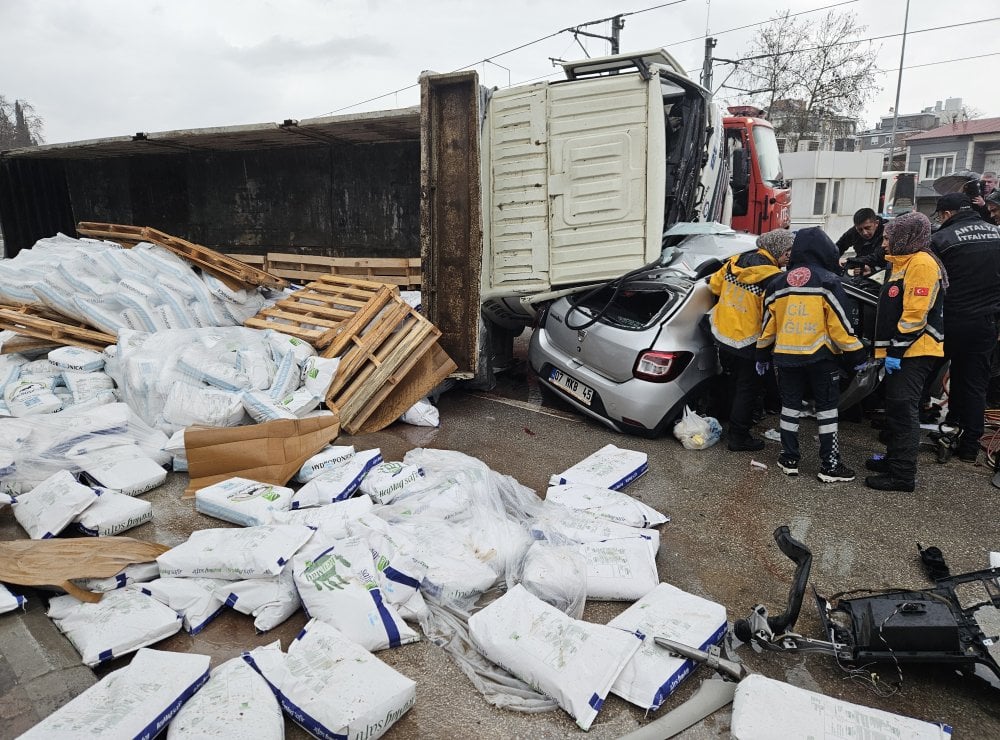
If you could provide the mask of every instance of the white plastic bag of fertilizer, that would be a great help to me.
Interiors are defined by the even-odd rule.
[[[195,491],[195,510],[207,515],[247,527],[257,526],[270,523],[274,512],[286,510],[290,507],[293,494],[292,489],[238,477],[234,477]]]
[[[286,396],[298,388],[301,380],[301,371],[295,353],[289,352],[282,357],[277,366],[272,383],[267,392],[272,399],[276,401]]]
[[[21,737],[31,740],[78,740],[82,737],[128,738],[151,740],[163,730],[185,702],[189,700],[209,678],[210,656],[143,649],[138,652],[129,665],[107,675],[100,681],[47,717]]]
[[[287,353],[291,352],[295,357],[298,363],[303,363],[309,358],[317,355],[316,350],[308,343],[295,337],[272,330],[267,330],[267,340],[270,347],[275,358],[283,358]]]
[[[530,593],[576,620],[581,618],[585,608],[587,592],[587,563],[578,545],[555,545],[536,540],[529,548],[518,572],[513,575],[514,582],[521,583]]]
[[[11,415],[15,417],[23,417],[56,412],[63,406],[62,402],[51,390],[47,384],[26,379],[23,377],[19,380],[9,384],[4,389],[4,401]]]
[[[157,560],[162,577],[203,577],[233,580],[271,577],[279,574],[292,557],[312,536],[313,530],[305,526],[289,525],[267,525],[240,529],[206,529],[193,532],[187,541],[160,555]]]
[[[26,602],[25,597],[12,592],[4,585],[0,583],[0,614],[10,612],[23,607]]]
[[[114,380],[104,372],[87,372],[67,371],[62,374],[63,381],[72,395],[73,403],[82,403],[96,398],[110,395],[114,398]]]
[[[706,651],[724,638],[727,628],[727,614],[724,606],[683,591],[669,584],[661,583],[618,616],[609,622],[609,626],[644,635],[642,646],[619,676],[612,688],[612,693],[644,709],[656,710],[697,665],[694,661],[671,653],[655,643],[654,636],[662,636]]]
[[[293,558],[292,565],[295,582],[304,606],[309,616],[337,627],[345,636],[372,652],[418,641],[420,636],[406,624],[382,593],[372,552],[366,540],[361,538],[348,538],[324,547],[315,545],[302,551]]]
[[[115,576],[104,578],[74,579],[74,583],[84,589],[96,593],[103,593],[122,588],[133,583],[142,583],[159,578],[159,567],[155,562],[135,564],[127,566]]]
[[[71,346],[65,346],[53,350],[48,353],[48,361],[62,370],[67,370],[83,372],[93,372],[101,370],[105,363],[104,356],[100,353],[92,350]]]
[[[224,608],[223,600],[218,599],[215,592],[219,587],[224,588],[227,582],[209,578],[168,578],[157,579],[135,587],[145,594],[167,606],[182,617],[184,630],[193,635],[203,630]]]
[[[611,601],[634,601],[644,596],[655,588],[659,582],[655,560],[655,553],[651,551],[649,540],[638,537],[583,543],[580,548],[587,562],[587,599]]]
[[[272,524],[295,524],[308,526],[317,530],[324,540],[348,538],[347,522],[357,519],[370,511],[375,504],[366,496],[360,496],[321,506],[293,510],[272,512]]]
[[[589,729],[617,677],[641,645],[641,639],[636,635],[605,626],[573,619],[529,593],[522,585],[516,585],[503,596],[469,618],[470,637],[477,648],[490,660],[556,701],[585,730]]]
[[[180,382],[174,382],[170,387],[163,408],[163,418],[167,423],[180,427],[199,425],[219,427],[239,426],[245,415],[241,395],[211,388],[199,388]]]
[[[243,654],[243,658],[260,673],[275,691],[284,710],[294,721],[316,738],[361,738],[375,740],[380,737],[415,704],[415,682],[395,670],[339,632],[336,628],[313,618],[290,645],[287,655],[280,652],[280,644],[276,642]]]
[[[305,359],[302,368],[302,378],[304,388],[314,395],[321,399],[325,399],[326,395],[338,369],[340,358],[327,358],[315,356]]]
[[[439,410],[426,399],[422,399],[415,404],[400,417],[400,420],[405,423],[417,426],[432,427],[439,427],[440,423]]]
[[[294,413],[274,400],[267,391],[248,391],[241,394],[242,404],[247,414],[257,423],[264,423],[281,419],[292,419],[297,418]]]
[[[547,489],[546,500],[571,508],[582,510],[624,525],[643,528],[652,527],[668,522],[669,518],[642,502],[623,492],[579,483],[570,483],[551,487]]]
[[[114,536],[152,520],[152,505],[147,501],[112,491],[101,491],[97,501],[82,512],[74,521],[77,530],[89,536]]]
[[[370,470],[361,482],[360,487],[361,492],[369,496],[377,504],[387,504],[398,498],[406,496],[409,492],[417,490],[423,485],[423,471],[416,467],[399,462],[382,462]]]
[[[215,594],[225,605],[243,614],[253,616],[255,629],[259,632],[265,632],[282,623],[301,607],[301,602],[294,580],[291,568],[285,568],[280,575],[274,577],[233,582],[216,588]]]
[[[603,541],[634,537],[640,537],[647,541],[654,555],[658,552],[660,540],[659,531],[653,528],[643,529],[626,526],[582,510],[571,509],[547,500],[542,506],[540,514],[530,523],[529,528],[534,538],[560,541],[560,538],[578,543]]]
[[[284,720],[278,700],[268,684],[241,656],[226,662],[211,671],[210,679],[180,710],[168,726],[166,740],[203,740],[207,738],[244,738],[256,740],[284,740]]]
[[[303,418],[317,408],[321,402],[321,398],[305,388],[300,388],[276,400],[276,405],[280,408],[290,413],[296,418]]]
[[[295,509],[313,506],[320,506],[349,498],[357,491],[363,479],[372,468],[382,462],[380,448],[370,450],[358,451],[355,455],[343,464],[327,469],[300,488],[294,495],[291,508]]]
[[[808,738],[850,737],[865,738],[898,738],[908,740],[946,740],[951,737],[951,728],[844,701],[822,694],[803,689],[753,673],[737,685],[732,711],[731,729],[733,740],[766,740],[778,736]]]
[[[14,516],[32,539],[48,539],[58,534],[86,509],[97,502],[98,496],[96,491],[77,482],[70,472],[63,470],[54,474],[27,493],[18,495],[13,505]]]
[[[78,650],[84,663],[91,667],[157,642],[178,632],[181,627],[181,617],[172,609],[138,590],[135,585],[126,588],[107,592],[98,603],[81,602],[71,595],[58,596],[50,600],[48,615]]]
[[[295,480],[300,483],[306,483],[327,470],[345,463],[355,456],[355,449],[354,445],[346,446],[327,445],[316,454],[306,460],[296,475]]]
[[[97,486],[130,496],[143,494],[163,484],[168,472],[154,460],[143,455],[139,447],[135,445],[122,445],[115,447],[110,447],[81,454],[76,460],[88,478],[94,482]]]
[[[559,485],[569,483],[583,483],[594,486],[619,490],[648,471],[648,459],[645,453],[620,448],[609,444],[563,472],[550,478],[549,485]]]

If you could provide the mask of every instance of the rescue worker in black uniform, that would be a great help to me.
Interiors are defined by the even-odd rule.
[[[875,357],[884,359],[885,373],[886,432],[887,454],[883,457],[873,457],[866,462],[866,468],[880,474],[865,478],[866,486],[877,490],[914,491],[920,433],[919,410],[922,388],[944,353],[943,308],[948,281],[945,271],[930,249],[931,223],[923,213],[909,212],[889,222],[885,230],[885,246],[889,265],[878,303],[875,336]]]
[[[760,334],[764,291],[768,284],[788,262],[793,236],[787,229],[777,229],[761,235],[756,240],[757,249],[733,256],[709,278],[709,288],[720,298],[710,314],[711,331],[718,345],[720,361],[731,378],[733,395],[729,420],[728,448],[732,451],[755,451],[764,448],[764,440],[752,436],[751,431],[757,398],[765,385],[755,369],[756,342]]]
[[[798,230],[794,238],[787,272],[773,279],[765,292],[763,325],[757,345],[757,370],[763,375],[772,360],[778,371],[778,382],[782,405],[779,426],[783,450],[776,463],[786,475],[798,475],[800,453],[798,431],[803,401],[810,390],[815,403],[820,447],[820,471],[817,477],[823,482],[851,481],[856,473],[841,462],[838,438],[839,379],[842,360],[857,368],[865,366],[868,352],[855,334],[844,307],[846,299],[840,279],[837,247],[819,227]]]
[[[976,462],[983,433],[987,389],[990,377],[990,357],[998,338],[996,318],[1000,311],[1000,227],[984,222],[974,208],[971,199],[963,193],[950,193],[938,199],[936,211],[943,223],[931,239],[932,249],[948,273],[949,287],[944,300],[944,354],[950,363],[950,386],[948,422],[961,430],[956,453],[962,461]]]

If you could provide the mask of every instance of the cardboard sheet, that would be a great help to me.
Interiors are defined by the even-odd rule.
[[[0,542],[0,582],[28,586],[58,586],[82,601],[93,603],[99,602],[104,594],[90,592],[71,583],[71,579],[112,577],[131,564],[151,562],[171,548],[164,545],[141,541],[126,537],[104,537],[96,539],[55,539]]]
[[[297,473],[305,461],[336,439],[340,430],[339,414],[299,419],[283,419],[256,425],[227,428],[204,427],[194,426],[187,429],[184,436],[186,455],[189,467],[190,483],[184,494],[185,498],[192,498],[197,490],[232,477],[248,478],[260,482],[283,486]]]

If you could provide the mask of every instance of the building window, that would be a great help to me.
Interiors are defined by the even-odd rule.
[[[879,137],[877,136],[872,136],[870,140],[870,144],[873,145],[877,145],[879,142]]]
[[[840,202],[842,183],[841,179],[833,181],[830,212],[835,215],[840,212]]]
[[[777,137],[776,140],[779,152],[780,153],[785,153],[787,144],[787,139],[783,137]]]
[[[813,215],[825,215],[825,208],[827,184],[826,182],[819,181],[815,183],[813,210]]]
[[[954,171],[955,155],[930,156],[924,156],[922,159],[922,179],[934,179],[950,173]]]

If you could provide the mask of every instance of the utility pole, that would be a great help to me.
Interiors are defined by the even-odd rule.
[[[620,53],[620,32],[624,27],[624,21],[622,15],[619,14],[611,18],[611,54],[616,55]]]
[[[889,154],[888,170],[891,171],[895,169],[894,164],[894,159],[899,107],[900,94],[903,71],[908,20],[908,15],[910,0],[906,0],[906,8],[904,18],[904,26],[902,38],[900,62],[898,73],[897,88],[896,93],[891,139]],[[905,170],[905,160],[902,169]]]
[[[706,37],[705,42],[705,47],[703,67],[701,78],[701,83],[703,87],[710,91],[712,90],[713,78],[713,50],[717,44],[717,40],[713,37]]]

